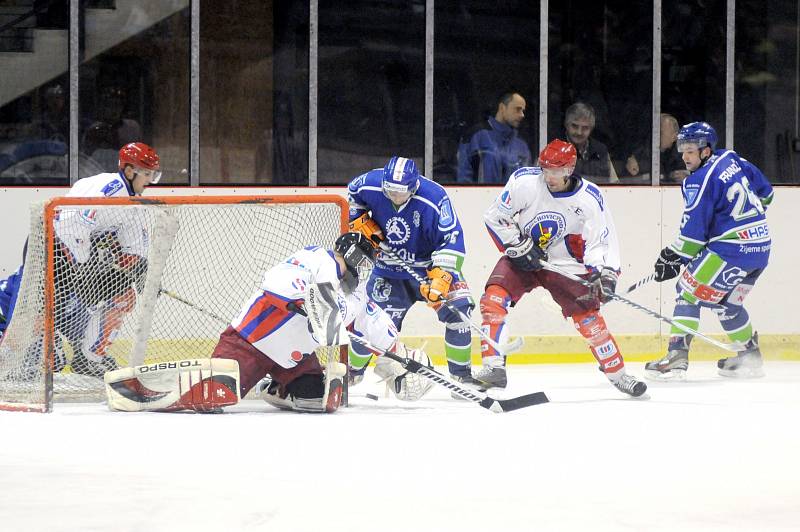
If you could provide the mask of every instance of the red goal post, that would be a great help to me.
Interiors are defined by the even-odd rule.
[[[14,315],[0,346],[0,410],[49,412],[57,400],[97,401],[103,398],[102,378],[73,369],[83,351],[102,349],[108,355],[101,360],[119,366],[209,356],[218,336],[260,284],[265,271],[296,250],[313,244],[332,249],[335,239],[347,228],[348,204],[342,196],[327,194],[244,196],[176,196],[117,198],[85,198],[61,197],[33,205],[24,271]],[[76,272],[74,254],[81,255],[81,262],[93,266]],[[346,349],[336,349],[335,356],[346,363]],[[92,346],[85,345],[88,337],[97,339]],[[82,276],[80,284],[73,281],[77,274]],[[136,250],[132,253],[120,253],[119,249]],[[317,353],[323,359],[334,353]]]

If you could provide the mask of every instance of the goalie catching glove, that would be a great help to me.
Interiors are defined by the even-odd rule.
[[[428,304],[433,304],[437,303],[441,300],[445,299],[449,292],[453,279],[453,275],[439,267],[435,267],[427,271],[429,283],[420,284],[420,291],[423,297],[427,300]]]
[[[536,271],[542,269],[543,267],[540,261],[547,259],[546,252],[536,245],[532,238],[528,238],[517,244],[506,248],[505,253],[509,258],[514,266],[519,269],[525,271]]]
[[[409,372],[401,363],[383,356],[378,356],[376,362],[374,370],[375,374],[385,381],[387,389],[393,393],[397,399],[404,401],[417,401],[427,394],[434,385],[432,381],[417,374]],[[431,360],[422,349],[409,349],[400,342],[396,342],[395,355],[413,360],[432,369]]]
[[[349,232],[358,232],[364,235],[374,248],[378,248],[384,239],[383,233],[379,225],[366,213],[348,223],[349,225]]]

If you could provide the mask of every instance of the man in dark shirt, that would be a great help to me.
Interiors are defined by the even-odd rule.
[[[659,157],[660,183],[680,183],[688,174],[681,155],[677,150],[676,143],[677,135],[680,128],[677,120],[671,114],[661,113],[660,118],[660,136]],[[623,176],[642,176],[649,177],[651,166],[649,142],[647,147],[642,146],[634,151],[627,159]]]
[[[589,105],[581,102],[577,102],[569,107],[566,112],[564,125],[567,139],[575,146],[578,156],[575,173],[592,181],[617,182],[618,178],[615,170],[610,160],[608,149],[604,143],[590,137],[595,125],[595,110]]]
[[[457,181],[463,183],[491,183],[504,184],[515,170],[524,166],[531,166],[531,154],[526,142],[518,137],[518,128],[523,119],[526,106],[525,100],[519,93],[509,92],[502,95],[499,99],[496,114],[472,128],[460,141],[458,153],[458,164]]]

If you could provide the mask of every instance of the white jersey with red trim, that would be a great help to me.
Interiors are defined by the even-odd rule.
[[[582,274],[589,268],[598,270],[606,267],[620,272],[620,258],[617,236],[612,217],[602,192],[597,186],[576,176],[577,184],[571,191],[559,192],[549,192],[539,167],[524,167],[514,172],[501,193],[484,213],[484,222],[495,243],[501,251],[530,237],[547,253],[549,262],[571,273]]]
[[[266,272],[261,286],[246,303],[240,313],[230,324],[241,336],[261,352],[285,368],[295,367],[305,354],[312,352],[321,345],[312,334],[306,317],[291,308],[303,302],[309,285],[328,282],[337,288],[337,303],[345,325],[352,324],[355,333],[366,337],[370,343],[381,349],[389,349],[396,341],[397,329],[386,313],[370,301],[366,293],[366,282],[360,283],[356,289],[348,293],[342,290],[340,280],[343,274],[331,251],[315,246],[300,250]]]
[[[68,248],[74,260],[79,263],[84,263],[90,258],[92,247],[92,239],[102,234],[111,234],[115,236],[121,252],[144,257],[148,246],[148,238],[139,209],[129,209],[123,210],[64,208],[58,213],[54,223],[55,232],[60,241]],[[78,180],[66,195],[70,197],[126,197],[134,195],[129,183],[120,173],[104,173]]]

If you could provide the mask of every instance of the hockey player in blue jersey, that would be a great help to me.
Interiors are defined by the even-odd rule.
[[[385,167],[369,171],[353,179],[348,186],[350,209],[351,231],[364,232],[374,243],[378,241],[389,247],[396,257],[430,282],[421,285],[388,254],[380,254],[366,289],[373,301],[387,312],[399,330],[410,307],[417,301],[424,301],[436,311],[438,319],[445,324],[445,349],[450,373],[455,380],[478,387],[471,374],[471,335],[469,326],[455,313],[450,311],[439,299],[446,299],[450,305],[468,316],[474,306],[470,292],[461,270],[465,254],[463,231],[445,190],[438,184],[420,175],[415,163],[411,159],[393,156]],[[364,370],[370,358],[351,352],[351,365],[356,378]]]
[[[718,135],[707,122],[693,122],[682,127],[677,138],[677,146],[690,174],[683,182],[682,191],[685,204],[680,232],[676,241],[662,250],[655,264],[656,280],[660,282],[677,277],[685,266],[676,286],[678,294],[673,319],[694,330],[699,327],[701,306],[713,309],[729,338],[743,346],[736,356],[718,360],[718,370],[721,375],[731,377],[758,377],[763,375],[761,351],[743,302],[768,264],[771,242],[765,212],[773,197],[773,190],[764,174],[754,165],[731,150],[715,150]],[[688,364],[688,353],[692,336],[672,326],[668,352],[662,359],[647,363],[645,367],[647,376],[661,380],[684,379]]]

